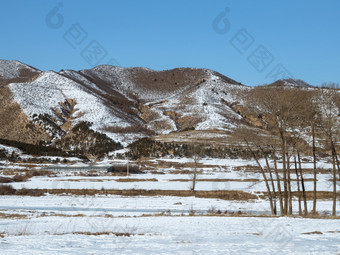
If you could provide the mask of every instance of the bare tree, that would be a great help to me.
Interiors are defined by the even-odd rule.
[[[316,133],[318,129],[320,122],[320,116],[318,113],[318,102],[317,97],[318,93],[315,93],[315,90],[305,90],[303,94],[304,99],[305,103],[304,107],[300,111],[301,120],[298,124],[303,132],[310,136],[311,134],[312,140],[312,145],[313,167],[313,207],[312,212],[314,216],[317,212],[317,166],[316,143]]]
[[[274,181],[271,168],[268,159],[267,154],[270,154],[270,151],[266,152],[264,148],[260,145],[266,144],[266,140],[264,137],[258,138],[257,133],[253,130],[245,128],[241,128],[235,131],[233,135],[238,139],[243,140],[247,148],[251,153],[258,166],[264,180],[270,205],[271,213],[273,215],[277,215],[276,194],[275,188]],[[260,158],[261,156],[265,158],[266,166],[267,168],[260,163]],[[270,146],[265,146],[268,148]]]
[[[298,117],[296,113],[298,109],[302,107],[303,103],[304,103],[298,90],[289,88],[258,87],[250,91],[246,101],[246,109],[250,115],[255,113],[255,114],[262,123],[264,127],[268,130],[280,140],[280,152],[282,160],[283,174],[283,207],[282,214],[285,215],[292,212],[292,206],[291,202],[292,200],[290,182],[289,151],[288,139],[290,135],[290,128],[289,124],[292,123],[294,118]]]
[[[307,202],[306,193],[305,189],[304,178],[303,174],[302,169],[301,159],[299,151],[297,151],[298,160],[299,166],[299,172],[301,180],[302,192],[304,204],[304,215],[308,215],[308,211]]]
[[[296,156],[294,154],[294,162],[295,170],[297,181],[298,198],[299,214],[300,217],[302,214],[301,199],[300,183],[299,174],[297,164]]]
[[[318,99],[318,103],[320,119],[321,119],[320,128],[327,139],[329,148],[331,152],[332,161],[333,187],[333,198],[332,215],[336,217],[336,215],[337,183],[336,181],[337,157],[336,145],[339,138],[340,123],[339,98],[340,95],[338,90],[332,88],[339,85],[329,84],[323,84],[325,88],[319,90]]]
[[[333,188],[333,203],[332,214],[336,216],[337,180],[338,175],[340,180],[339,144],[340,134],[340,122],[339,118],[340,114],[340,93],[338,84],[325,84],[329,88],[317,89],[307,89],[268,87],[257,87],[251,90],[245,100],[244,114],[247,118],[249,122],[265,130],[269,131],[271,135],[275,136],[279,144],[261,141],[254,141],[253,134],[248,134],[245,141],[249,149],[252,153],[261,171],[264,175],[272,211],[275,211],[277,194],[279,198],[281,215],[290,215],[293,211],[293,192],[291,184],[291,160],[293,160],[295,170],[299,203],[299,214],[308,215],[307,195],[302,164],[301,155],[312,152],[313,160],[313,214],[317,213],[316,207],[317,203],[317,151],[316,138],[322,134],[327,141],[326,151],[330,152],[332,160]],[[266,156],[263,157],[266,163],[266,168],[260,164],[258,151],[266,147],[271,147],[271,157],[274,161],[274,171],[271,176],[272,170]],[[278,167],[277,156],[282,160],[282,179],[279,173]],[[276,186],[275,188],[273,175],[274,173],[276,178]],[[281,180],[283,183],[283,190],[281,186]],[[301,202],[303,202],[303,211],[302,209]],[[305,137],[311,137],[311,139]]]
[[[194,192],[196,191],[196,186],[198,174],[198,169],[199,161],[201,160],[202,152],[202,148],[199,148],[199,146],[195,144],[193,147],[193,152],[194,170],[191,179],[192,183],[191,187],[191,191]]]
[[[277,164],[276,155],[276,151],[274,147],[272,145],[271,147],[272,151],[271,152],[272,158],[274,162],[274,171],[276,176],[277,186],[279,198],[280,210],[282,216],[283,204],[283,199],[281,185],[281,180],[278,169]]]
[[[292,195],[291,182],[291,174],[290,161],[290,157],[289,150],[287,147],[286,159],[287,165],[286,167],[287,171],[287,176],[288,194],[288,215],[292,215],[293,213],[293,205],[292,201],[293,201]]]
[[[271,212],[275,215],[277,215],[277,202],[276,204],[277,195],[275,187],[274,180],[271,167],[270,166],[268,159],[267,153],[263,150],[261,146],[259,146],[263,155],[265,159],[267,170],[268,175],[269,173],[269,179],[271,184],[272,192],[273,193],[271,197],[272,197],[273,211]]]
[[[129,165],[129,157],[127,154],[126,159],[126,175],[129,176],[130,176]]]

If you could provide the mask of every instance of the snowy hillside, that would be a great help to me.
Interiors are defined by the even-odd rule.
[[[34,116],[40,115],[47,120],[49,126],[59,126],[59,133],[66,133],[78,123],[85,121],[93,123],[91,129],[105,134],[111,138],[126,145],[142,137],[159,135],[190,130],[219,130],[228,132],[243,123],[245,116],[241,116],[240,107],[243,103],[245,93],[252,89],[214,71],[206,69],[184,68],[176,68],[171,70],[157,71],[142,67],[126,68],[104,65],[98,66],[88,70],[63,70],[59,72],[49,71],[40,71],[16,61],[9,61],[1,60],[0,65],[0,88],[2,84],[11,91],[2,93],[11,93],[12,103],[17,103],[28,120],[35,123]],[[310,87],[304,81],[295,79],[278,80],[270,86]],[[46,125],[42,125],[49,137],[54,135]],[[18,131],[23,127],[17,126]]]
[[[0,66],[1,75],[8,78],[8,87],[12,94],[13,102],[19,104],[22,111],[31,121],[34,116],[43,115],[60,127],[64,128],[65,122],[73,126],[82,121],[92,122],[94,131],[103,132],[112,138],[126,145],[150,132],[157,134],[167,134],[174,131],[181,131],[189,128],[199,130],[216,129],[227,130],[234,127],[242,117],[230,108],[230,104],[242,101],[241,93],[249,88],[213,71],[205,69],[181,68],[163,71],[155,71],[145,68],[126,68],[104,65],[88,70],[75,71],[71,70],[63,70],[58,73],[53,71],[38,71],[17,61],[1,61]],[[23,69],[35,72],[35,77],[22,81],[13,81],[12,79],[20,75]],[[65,107],[71,102],[72,106]],[[62,121],[60,115],[63,115]]]
[[[84,90],[84,87],[77,83],[59,74],[52,71],[43,72],[36,80],[30,83],[13,83],[9,85],[14,97],[14,100],[19,103],[22,109],[27,116],[31,116],[34,114],[42,114],[46,113],[52,116],[54,115],[53,109],[57,108],[59,104],[63,102],[67,99],[71,99],[76,100],[76,110],[77,110],[75,118],[77,122],[84,121],[88,121],[93,122],[95,130],[100,130],[103,126],[110,125],[115,125],[126,126],[129,124],[117,116],[112,115],[110,109],[104,105],[100,97],[91,94]]]

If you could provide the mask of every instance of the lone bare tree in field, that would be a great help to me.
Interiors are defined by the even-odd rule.
[[[193,147],[193,156],[194,170],[191,177],[192,182],[191,191],[194,192],[196,191],[196,187],[198,172],[198,166],[199,162],[201,159],[202,154],[202,150],[199,146],[195,144]]]

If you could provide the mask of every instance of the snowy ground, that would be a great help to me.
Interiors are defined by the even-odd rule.
[[[52,178],[48,177],[34,177],[26,182],[18,183],[13,183],[12,186],[17,189],[23,188],[36,189],[81,189],[85,188],[90,189],[122,189],[127,190],[131,189],[162,190],[189,190],[192,185],[190,181],[192,177],[186,174],[142,174],[144,175],[136,174],[128,177],[117,176],[113,177],[109,176],[105,177],[70,176],[56,177]],[[249,192],[262,191],[266,191],[266,187],[263,181],[253,182],[255,181],[247,181],[247,178],[255,178],[260,180],[262,179],[261,174],[250,174],[220,172],[207,175],[199,174],[195,190],[201,191],[220,190],[239,190]],[[330,174],[319,175],[320,183],[318,187],[318,191],[332,191],[332,183],[328,180],[332,178]],[[120,182],[116,180],[122,179],[137,178],[145,179],[145,181],[137,182]],[[305,184],[307,190],[313,190],[313,182],[310,181]],[[228,181],[209,181],[206,179],[228,179]],[[305,178],[312,178],[312,174],[308,175],[305,175]],[[297,186],[295,183],[292,184],[293,188]],[[204,182],[199,180],[204,178]]]
[[[276,253],[283,254],[338,254],[340,250],[340,229],[338,221],[330,219],[271,218],[215,217],[195,216],[123,217],[118,218],[96,217],[77,217],[49,216],[30,219],[6,219],[1,221],[0,230],[6,233],[0,241],[1,254],[151,254],[270,254]]]
[[[192,170],[192,167],[182,167],[179,169],[173,166],[169,168],[157,168],[163,174],[156,174],[151,171],[146,170],[144,174],[133,174],[127,177],[121,176],[111,176],[102,171],[97,173],[100,176],[78,176],[80,173],[70,171],[58,172],[56,177],[43,177],[45,176],[34,177],[24,182],[10,184],[17,189],[23,188],[34,189],[86,189],[114,189],[125,190],[134,189],[157,190],[190,190],[192,183],[192,174],[183,174],[173,173],[177,170]],[[212,159],[208,158],[200,161],[203,167],[197,169],[202,172],[198,174],[197,179],[196,190],[201,191],[224,190],[238,190],[248,192],[263,192],[267,190],[261,173],[257,172],[247,171],[247,166],[257,166],[253,161],[236,159]],[[318,191],[332,191],[333,187],[331,182],[332,176],[331,170],[324,173],[318,174]],[[180,158],[178,159],[164,159],[151,161],[156,165],[160,165],[164,162],[178,164],[192,163],[191,159]],[[304,173],[306,191],[313,190],[313,173]],[[317,168],[324,169],[331,169],[330,163],[320,162]],[[121,178],[143,179],[143,181],[136,182],[132,181],[118,182]],[[303,167],[307,169],[312,169],[312,163],[304,163]],[[292,181],[292,189],[297,191],[296,181]],[[98,166],[109,165],[113,162],[98,163]],[[294,171],[292,169],[291,178],[296,179]],[[126,161],[119,161],[119,163],[126,163]],[[13,168],[13,166],[6,166],[6,168]],[[21,165],[17,169],[24,169]],[[244,169],[236,169],[239,167],[244,167]],[[86,165],[82,163],[76,165],[79,165]],[[64,167],[64,164],[59,165]]]
[[[339,220],[333,219],[276,218],[266,217],[233,217],[229,215],[204,216],[199,214],[218,210],[244,208],[252,204],[253,210],[267,209],[265,202],[253,203],[247,203],[224,201],[213,199],[201,199],[190,197],[185,198],[171,197],[140,197],[98,196],[94,197],[56,196],[36,197],[2,196],[0,202],[0,213],[13,215],[0,219],[0,232],[4,236],[0,240],[1,254],[208,254],[271,254],[275,253],[284,254],[338,254],[340,250],[340,227]],[[196,216],[188,216],[190,212],[194,212]],[[326,207],[331,203],[323,202]]]
[[[326,217],[318,219],[302,218],[268,217],[270,210],[268,201],[259,199],[244,201],[231,201],[209,198],[162,196],[145,197],[141,196],[126,197],[113,195],[78,196],[74,195],[47,195],[38,197],[22,196],[0,196],[0,254],[216,254],[340,254],[340,220]],[[99,176],[79,176],[77,172],[57,172],[55,176],[36,176],[24,182],[10,183],[14,188],[79,189],[140,189],[189,190],[191,186],[190,181],[192,175],[175,172],[191,168],[177,164],[193,163],[188,159],[163,159],[152,163],[160,166],[166,162],[175,164],[161,169],[156,167],[157,173],[150,171],[144,174],[125,176],[114,176],[98,171]],[[247,166],[255,165],[253,161],[204,159],[199,178],[206,180],[197,182],[197,190],[240,190],[252,193],[266,191],[260,173],[246,171]],[[329,173],[318,174],[318,190],[331,190]],[[318,200],[319,215],[329,215],[333,203],[328,200]],[[3,170],[20,172],[25,168],[21,165],[1,164]],[[323,161],[318,167],[325,169],[329,168],[329,164]],[[134,181],[133,178],[155,180],[153,181]],[[306,183],[307,190],[312,190],[311,182]],[[209,181],[209,179],[224,179],[229,181]],[[132,179],[128,182],[120,182],[119,179]],[[304,178],[312,178],[312,174],[307,173]],[[295,200],[294,205],[294,214],[298,206]],[[310,163],[305,163],[304,168],[310,168]],[[107,160],[99,165],[112,163]],[[309,200],[308,205],[310,211],[312,204]],[[340,200],[337,204],[339,216]],[[252,178],[260,181],[246,181]],[[38,169],[44,166],[34,166]]]

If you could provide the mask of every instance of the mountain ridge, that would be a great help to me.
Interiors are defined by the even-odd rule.
[[[19,123],[26,123],[22,125],[6,123],[0,132],[0,138],[6,138],[7,134],[4,130],[16,129],[20,132],[30,134],[28,139],[21,137],[20,142],[36,143],[43,142],[56,145],[63,136],[71,137],[72,128],[82,122],[91,123],[91,129],[125,145],[129,144],[139,138],[185,131],[194,129],[206,132],[210,130],[220,130],[224,132],[228,132],[238,126],[246,123],[237,105],[242,104],[245,92],[253,88],[242,84],[210,69],[192,68],[175,68],[170,70],[158,71],[142,67],[131,67],[127,68],[104,65],[98,66],[91,69],[79,70],[41,71],[17,61],[0,61],[0,85],[0,94],[10,95],[0,114],[4,118],[15,119],[19,112],[22,119]],[[16,111],[12,114],[8,109],[16,106]],[[284,81],[276,81],[286,85]],[[10,138],[15,138],[14,132]]]

